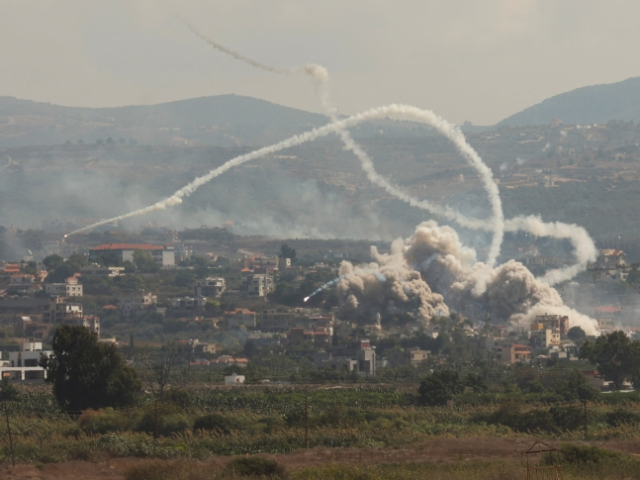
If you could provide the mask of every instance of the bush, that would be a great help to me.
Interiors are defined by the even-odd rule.
[[[617,452],[608,451],[595,446],[583,445],[577,445],[569,444],[562,446],[560,452],[563,462],[571,464],[598,464],[607,462],[613,460],[619,460],[623,458],[623,455]]]
[[[564,407],[560,406],[561,407],[553,407],[550,409],[550,413],[556,426],[560,429],[563,430],[571,431],[580,429],[584,424],[584,414],[581,408],[574,406],[568,406]]]
[[[166,436],[186,430],[190,427],[190,423],[188,419],[174,403],[160,403],[156,412],[155,407],[150,407],[138,422],[135,429],[137,431],[145,432],[149,434],[154,434],[156,427],[156,415],[157,417],[157,426],[158,434],[162,436]]]
[[[619,409],[613,412],[607,413],[605,418],[607,423],[612,426],[616,427],[627,424],[636,424],[640,423],[640,414],[627,410]]]
[[[81,415],[79,419],[79,425],[82,430],[89,433],[98,434],[103,434],[111,432],[126,430],[128,422],[126,418],[121,415],[112,408],[108,407],[107,409],[95,411],[91,409],[85,410]]]
[[[263,477],[285,479],[286,475],[285,468],[277,463],[275,460],[271,460],[261,457],[238,457],[229,461],[225,467],[224,471],[234,476]]]
[[[214,413],[199,417],[195,421],[193,427],[194,431],[200,430],[215,431],[226,435],[230,434],[232,430],[238,430],[241,426],[240,422],[233,418]]]
[[[134,465],[126,470],[124,476],[125,480],[210,480],[212,477],[210,466],[202,463],[181,461],[173,462],[156,462],[158,461]]]

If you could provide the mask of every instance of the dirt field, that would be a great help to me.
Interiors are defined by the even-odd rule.
[[[408,448],[363,449],[316,448],[309,450],[302,450],[286,455],[264,455],[269,458],[273,458],[290,469],[295,469],[332,463],[376,464],[380,463],[429,462],[443,462],[484,458],[500,459],[517,462],[523,462],[522,453],[534,443],[532,438],[486,438],[440,439],[413,446]],[[9,464],[4,464],[0,469],[0,480],[87,480],[91,479],[110,480],[123,480],[125,471],[133,465],[151,460],[131,458],[118,458],[96,463],[74,461],[56,464],[47,464],[40,467],[20,463],[14,468]],[[588,442],[603,448],[635,455],[640,455],[640,440],[617,440],[604,442]],[[230,457],[219,457],[206,460],[212,471],[221,469]],[[548,443],[555,447],[555,442]]]

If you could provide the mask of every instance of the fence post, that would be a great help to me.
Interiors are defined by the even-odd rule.
[[[4,402],[4,408],[5,412],[6,422],[8,433],[10,443],[10,447],[12,459],[12,464],[15,468],[15,460],[13,443],[12,438],[12,433],[10,428],[10,424],[9,420],[7,403],[5,399]]]
[[[305,448],[309,450],[309,431],[308,412],[308,397],[305,397]]]

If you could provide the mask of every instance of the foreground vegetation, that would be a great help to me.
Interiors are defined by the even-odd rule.
[[[309,447],[334,447],[381,448],[410,446],[436,438],[535,436],[555,441],[578,441],[584,438],[584,406],[578,401],[546,403],[540,395],[516,393],[466,393],[459,395],[454,408],[421,406],[417,395],[390,388],[333,388],[318,390],[245,388],[239,389],[202,391],[196,394],[173,390],[166,393],[163,403],[142,397],[137,405],[123,409],[86,410],[78,415],[69,415],[60,409],[50,394],[22,394],[18,400],[7,402],[16,456],[19,460],[36,463],[59,462],[74,459],[92,461],[117,457],[131,457],[173,459],[204,459],[213,455],[276,454],[288,453],[305,447],[305,425],[309,426]],[[588,439],[593,440],[640,439],[640,400],[636,394],[614,394],[601,396],[588,404]],[[0,459],[5,462],[10,460],[10,447],[5,424],[0,427]],[[305,399],[309,407],[308,421],[305,417]]]

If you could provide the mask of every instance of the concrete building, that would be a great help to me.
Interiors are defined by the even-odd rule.
[[[291,259],[289,258],[279,258],[278,261],[278,270],[281,271],[292,268],[291,267]]]
[[[297,315],[290,312],[284,312],[273,309],[265,309],[260,312],[257,324],[260,330],[264,332],[286,332],[297,325],[298,323]]]
[[[245,376],[243,375],[239,375],[235,373],[233,373],[233,374],[225,376],[224,379],[225,385],[240,385],[244,384],[245,380]]]
[[[525,363],[531,361],[531,350],[529,346],[520,344],[511,344],[495,347],[501,363],[509,365],[516,363]]]
[[[615,249],[603,249],[599,251],[599,256],[594,264],[590,265],[590,268],[601,269],[605,270],[622,268],[626,266],[626,257],[625,253],[621,250]]]
[[[175,266],[175,253],[173,245],[131,244],[107,244],[94,247],[89,250],[89,260],[96,263],[100,257],[107,255],[114,255],[119,262],[129,261],[133,262],[133,255],[136,250],[139,250],[151,253],[156,264],[163,267]]]
[[[35,276],[28,274],[15,274],[10,276],[9,288],[14,289],[21,290],[30,288],[35,282]]]
[[[83,316],[83,309],[82,304],[66,301],[64,297],[55,296],[50,299],[48,304],[42,306],[42,313],[43,323],[48,324],[61,324],[65,319],[80,318]]]
[[[273,276],[265,274],[259,274],[251,272],[245,272],[242,276],[241,284],[239,290],[241,295],[246,296],[251,296],[264,297],[273,291],[274,285]]]
[[[416,367],[428,361],[429,357],[430,359],[431,352],[427,350],[423,350],[418,347],[414,347],[406,350],[405,353],[405,357],[407,361],[411,366]]]
[[[145,309],[153,305],[157,304],[157,296],[150,293],[141,293],[139,294],[125,297],[121,297],[117,300],[119,309],[124,313],[128,313],[137,311]]]
[[[559,330],[550,328],[540,329],[536,328],[534,331],[533,327],[530,333],[530,343],[532,347],[537,348],[548,348],[553,345],[560,345],[561,341],[561,336]]]
[[[15,381],[22,381],[41,382],[46,379],[46,371],[38,365],[42,355],[48,356],[52,356],[54,352],[43,350],[42,343],[38,342],[23,343],[21,351],[9,353],[9,361],[0,367],[0,377],[9,379]]]
[[[183,309],[195,309],[204,308],[208,299],[204,297],[198,297],[194,298],[190,297],[177,297],[170,300],[172,308]]]
[[[194,296],[197,297],[218,298],[226,291],[226,282],[225,278],[219,277],[207,277],[203,279],[197,280],[194,289]]]
[[[250,310],[240,308],[235,310],[226,312],[224,314],[224,320],[226,325],[228,329],[239,328],[237,327],[243,326],[249,328],[256,328],[256,313]]]
[[[570,327],[569,319],[568,316],[546,314],[544,315],[540,315],[535,317],[531,324],[531,331],[545,330],[549,328],[553,330],[558,330],[561,336],[567,335]]]
[[[66,297],[79,297],[83,296],[83,286],[78,281],[78,277],[71,277],[66,279],[64,283],[47,283],[44,285],[45,289],[45,293],[48,295]]]
[[[115,277],[120,275],[125,272],[125,267],[105,267],[97,265],[92,265],[81,268],[80,272],[82,276],[94,276]]]

